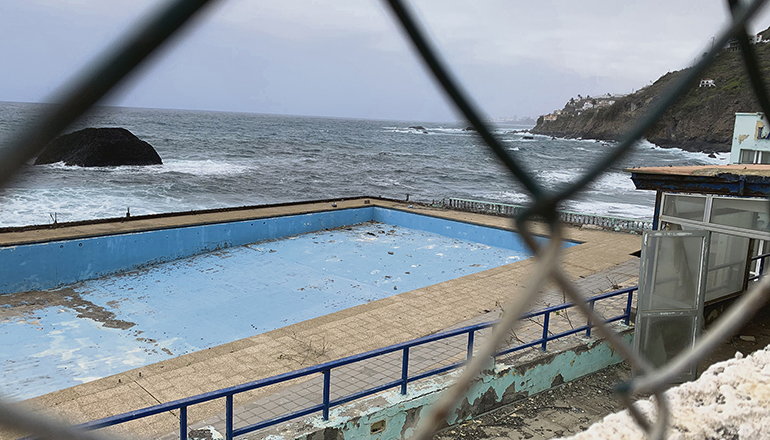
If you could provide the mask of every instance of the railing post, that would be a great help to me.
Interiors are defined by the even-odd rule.
[[[226,396],[226,431],[225,440],[233,440],[233,395],[231,394]]]
[[[402,361],[401,392],[402,396],[407,394],[408,374],[409,352],[409,347],[405,347],[403,350]]]
[[[187,432],[187,407],[181,407],[179,417],[180,421],[179,424],[179,428],[180,440],[187,440],[188,437]]]
[[[625,325],[629,325],[630,319],[631,308],[632,304],[633,294],[634,290],[630,290],[628,294],[628,296],[626,308],[625,312],[626,314],[625,321]]]
[[[590,318],[589,318],[587,322],[586,338],[587,337],[591,337],[591,333],[592,325]],[[590,309],[593,311],[594,309],[595,301],[593,300],[589,302]]]
[[[475,335],[475,331],[471,330],[468,334],[467,350],[466,359],[468,361],[472,358],[473,354],[474,341]]]
[[[544,313],[543,332],[542,351],[546,351],[548,337],[548,333],[550,317],[550,312]]]
[[[329,413],[330,391],[330,369],[323,371],[323,407],[322,412],[323,420],[327,421],[329,418]]]

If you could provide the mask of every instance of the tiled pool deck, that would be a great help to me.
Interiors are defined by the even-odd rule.
[[[235,409],[234,427],[247,426],[307,408],[322,402],[323,379],[321,375],[314,375],[303,382],[285,388]],[[402,360],[399,351],[388,355],[334,369],[331,391],[331,399],[349,395],[400,379]],[[430,343],[410,350],[409,371],[415,374],[446,366],[462,360],[467,349],[467,340],[464,335]],[[575,285],[587,293],[615,290],[611,283],[620,282],[624,288],[637,283],[639,270],[638,258],[620,264],[612,268],[575,281]],[[273,434],[278,438],[292,438],[285,433],[302,432],[296,428],[309,419],[318,419],[318,414],[294,420],[287,426],[281,424],[244,435],[243,439],[261,439]],[[538,320],[521,322],[509,339],[512,345],[535,341],[542,337],[542,316]],[[550,315],[550,334],[557,334],[583,325],[586,320],[574,308],[566,314]],[[605,317],[620,316],[625,310],[627,297],[622,295],[596,303],[595,310]],[[225,433],[225,412],[191,425],[189,429],[199,429],[205,426],[212,426],[221,433]],[[533,309],[539,309],[564,302],[560,290],[548,290],[538,301]],[[492,321],[499,318],[500,310],[496,309],[451,327],[456,328]],[[514,363],[518,360],[542,356],[541,348],[537,346],[504,357],[508,363]],[[474,345],[477,349],[486,342],[490,329],[475,334]],[[161,440],[179,439],[179,433],[175,431],[165,436]],[[582,333],[575,338],[583,337]]]
[[[64,416],[78,423],[234,385],[426,335],[488,314],[499,301],[521,289],[533,267],[533,260],[526,260],[442,282],[367,303],[226,344],[213,347],[31,399],[28,403],[45,411]],[[268,217],[363,206],[363,199],[337,202],[336,209],[329,203],[304,204],[176,217],[10,233],[0,236],[0,243],[23,242],[150,229],[182,224]],[[630,253],[640,250],[640,236],[568,228],[566,238],[583,243],[565,250],[563,267],[575,279],[590,277],[597,286],[584,286],[589,294],[601,288],[600,284],[610,284],[598,273],[636,263]],[[134,436],[159,437],[175,430],[178,422],[174,414],[162,414],[145,420],[130,423],[117,429],[130,431]],[[497,227],[509,227],[505,218],[439,210],[414,205],[413,212]],[[212,417],[222,412],[223,402],[191,407],[188,418],[192,423]],[[281,390],[273,388],[236,397],[236,407],[246,405]],[[370,199],[372,205],[407,210],[406,203]],[[440,362],[431,355],[426,355],[426,362]]]

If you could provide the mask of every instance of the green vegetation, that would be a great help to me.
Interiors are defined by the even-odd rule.
[[[701,79],[713,79],[716,87],[699,87],[698,82],[654,124],[645,134],[649,141],[665,147],[677,147],[695,151],[728,151],[731,143],[735,112],[757,112],[761,110],[746,74],[742,52],[725,49],[719,53],[710,67],[701,75]],[[539,120],[534,132],[557,136],[616,140],[663,95],[675,80],[685,73],[687,69],[668,73],[652,84],[618,100],[610,107],[561,115],[554,121]],[[770,88],[770,43],[761,43],[754,46],[764,81]],[[770,37],[770,28],[762,33]]]

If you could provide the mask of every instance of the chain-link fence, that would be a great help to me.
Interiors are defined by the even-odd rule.
[[[728,0],[731,13],[729,24],[717,34],[710,49],[667,90],[645,115],[635,122],[614,148],[601,158],[584,174],[569,185],[557,191],[549,190],[522,166],[515,154],[506,150],[486,125],[481,113],[457,83],[433,48],[410,11],[400,0],[388,0],[387,4],[427,66],[463,115],[490,149],[534,201],[514,218],[515,225],[538,260],[538,268],[531,276],[524,294],[512,297],[504,307],[505,313],[486,345],[472,360],[459,379],[431,409],[429,416],[422,419],[414,437],[421,440],[428,438],[466,392],[500,342],[515,328],[516,322],[546,283],[555,282],[596,326],[597,330],[640,375],[617,389],[619,396],[637,422],[650,438],[659,439],[665,436],[670,416],[664,391],[673,377],[710,353],[718,343],[731,334],[763,304],[770,293],[770,281],[765,277],[753,285],[694,347],[682,353],[663,367],[656,369],[633,352],[602,320],[589,306],[560,266],[561,244],[561,225],[556,208],[562,202],[575,195],[631,150],[649,127],[696,82],[720,50],[733,38],[737,39],[743,52],[746,70],[757,99],[765,114],[770,114],[770,103],[746,29],[747,23],[766,1],[756,0],[746,3],[735,0]],[[174,0],[152,18],[137,28],[79,78],[60,93],[55,106],[8,143],[0,154],[0,185],[8,182],[24,163],[36,155],[52,140],[107,94],[202,9],[214,1],[204,0]],[[108,437],[101,433],[87,433],[27,411],[6,402],[0,402],[0,423],[3,427],[28,433],[39,438],[84,440]],[[634,405],[633,396],[640,393],[654,394],[657,407],[655,419],[650,421]],[[534,218],[547,221],[550,229],[549,243],[543,247],[535,240],[529,226]]]

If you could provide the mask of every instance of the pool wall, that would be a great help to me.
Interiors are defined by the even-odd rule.
[[[374,206],[316,212],[312,213],[162,229],[148,231],[0,247],[0,294],[4,294],[30,290],[41,290],[136,269],[149,265],[161,263],[230,247],[328,229],[375,221],[507,249],[522,250],[526,248],[520,236],[509,231]]]

